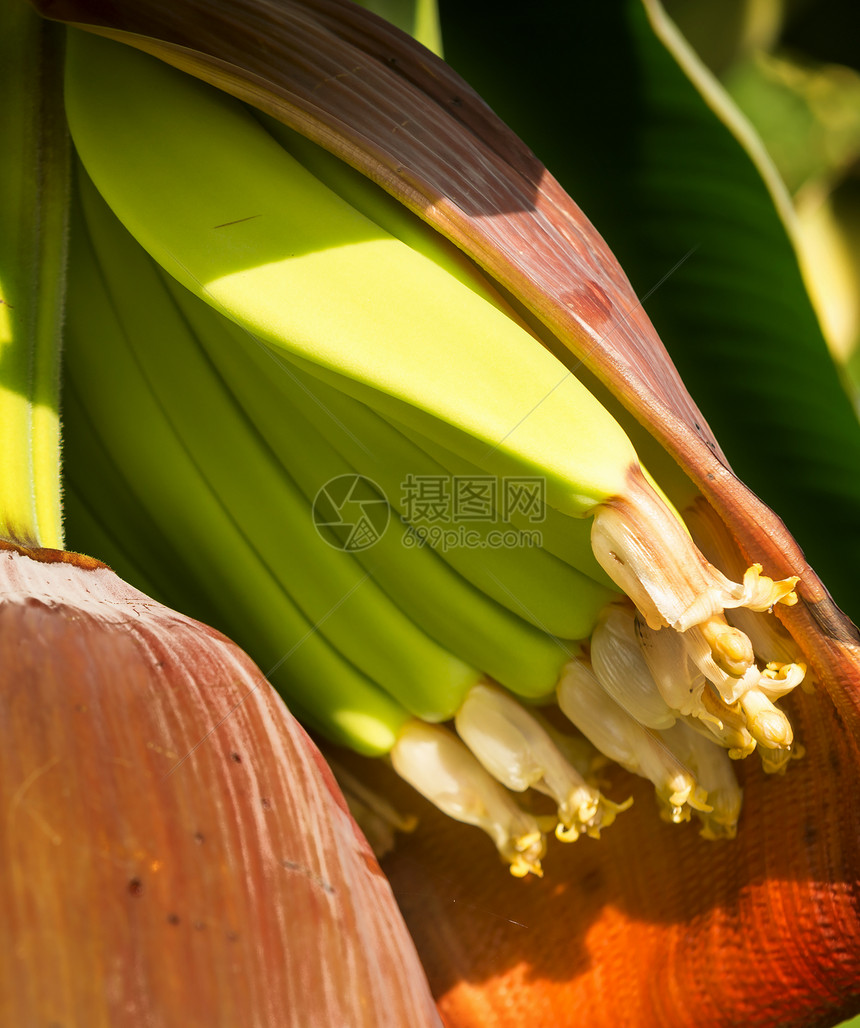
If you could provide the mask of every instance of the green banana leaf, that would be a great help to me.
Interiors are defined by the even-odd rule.
[[[738,138],[744,127],[722,90],[682,42],[657,31],[666,18],[658,4],[640,0],[610,0],[597,4],[538,1],[525,8],[496,8],[491,19],[480,6],[443,0],[440,6],[446,60],[470,82],[552,170],[598,228],[622,264],[690,390],[739,476],[781,515],[841,607],[857,622],[860,604],[854,569],[860,566],[860,425],[824,340],[800,272],[792,239],[788,199],[754,137]],[[679,55],[697,80],[694,84],[677,61]]]

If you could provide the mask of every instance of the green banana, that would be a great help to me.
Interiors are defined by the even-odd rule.
[[[595,557],[590,542],[591,525],[588,520],[568,517],[551,507],[545,505],[537,520],[532,520],[529,510],[515,504],[509,512],[510,524],[523,532],[539,530],[543,549],[578,571],[591,580],[614,590],[615,586]],[[446,471],[452,475],[472,478],[483,474],[481,469],[433,440],[404,428],[404,434]]]
[[[96,555],[122,577],[157,600],[169,599],[170,604],[209,624],[217,625],[217,614],[205,593],[196,587],[194,576],[187,572],[182,549],[166,539],[129,484],[128,480],[106,451],[102,435],[93,426],[73,382],[67,376],[63,389],[63,433],[66,440],[64,470],[64,509],[66,532],[77,548]],[[77,459],[79,453],[86,454],[85,461]]]
[[[517,313],[476,266],[449,242],[373,182],[310,140],[270,117],[257,115],[267,129],[290,154],[343,199],[390,234],[436,263],[446,271],[510,317],[516,319]],[[543,548],[594,579],[612,588],[613,584],[595,558],[590,543],[590,524],[585,520],[566,517],[553,508],[543,505],[540,527]],[[429,438],[404,427],[404,433],[449,473],[470,478],[483,475],[482,469]],[[522,531],[534,530],[535,525],[528,515],[517,507],[510,512],[511,523]]]
[[[494,473],[544,475],[548,501],[567,514],[587,514],[599,504],[626,491],[628,470],[639,466],[627,437],[590,394],[520,327],[426,258],[388,235],[342,201],[291,158],[239,104],[148,57],[99,38],[71,32],[67,65],[67,111],[75,144],[96,186],[139,242],[183,284],[257,336],[314,364],[319,373],[341,375],[351,391],[388,415],[422,429]],[[323,311],[317,299],[323,284],[340,302]]]
[[[255,116],[285,151],[335,194],[388,234],[435,263],[448,274],[515,320],[518,316],[511,305],[478,267],[455,246],[368,178],[313,142],[272,117],[256,112]]]
[[[435,525],[422,536],[414,524],[403,541],[415,547],[436,545],[440,556],[462,576],[500,604],[546,633],[562,638],[582,638],[588,636],[603,606],[613,597],[609,589],[537,547],[518,545],[494,548],[493,542],[511,532],[510,524],[497,520],[468,522],[469,545],[459,544],[460,536],[455,527],[450,531],[456,545],[441,546],[445,534]],[[396,428],[364,404],[308,374],[294,364],[280,365],[275,354],[262,348],[230,322],[227,329],[245,360],[257,366],[259,375],[268,379],[281,393],[280,409],[287,405],[301,411],[338,453],[358,472],[378,483],[392,505],[398,506],[406,521],[410,520],[409,504],[403,492],[411,481],[449,482],[449,473]],[[434,543],[434,531],[439,531],[440,540]]]
[[[135,469],[128,481],[138,499],[165,537],[195,541],[182,547],[187,570],[208,594],[219,624],[235,623],[231,615],[238,607],[244,612],[239,625],[240,644],[253,651],[272,682],[287,691],[295,681],[315,683],[293,705],[308,723],[340,742],[370,755],[388,751],[410,715],[339,654],[294,604],[209,487],[145,381],[101,277],[93,250],[79,224],[71,233],[66,341],[67,377],[84,404],[96,430],[116,465]],[[232,574],[231,562],[242,568],[241,575]],[[71,438],[67,450],[70,459],[76,450]],[[80,480],[87,479],[85,466],[77,472]]]
[[[521,695],[539,697],[551,694],[569,648],[510,613],[452,569],[428,547],[404,545],[409,527],[395,515],[395,520],[372,546],[353,550],[355,558],[396,603],[432,637],[455,654]],[[305,494],[309,510],[324,483],[357,471],[317,432],[317,426],[299,412],[300,403],[286,403],[277,382],[287,372],[275,365],[267,353],[261,356],[270,369],[258,366],[243,346],[237,345],[226,319],[168,278],[166,284],[203,348],[264,439]],[[347,433],[342,406],[334,417]],[[308,399],[309,408],[321,401],[320,391]],[[331,408],[320,406],[318,420],[326,419]]]
[[[428,720],[443,720],[453,715],[467,691],[482,674],[438,646],[392,602],[349,553],[331,547],[316,532],[303,497],[270,454],[196,344],[155,269],[83,176],[81,192],[88,229],[109,291],[137,364],[195,464],[218,497],[225,511],[241,527],[256,551],[264,554],[271,573],[306,616],[338,650],[415,715]],[[194,382],[195,406],[187,404],[188,382]]]

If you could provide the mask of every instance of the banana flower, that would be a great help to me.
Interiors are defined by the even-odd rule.
[[[76,24],[145,50],[264,110],[356,166],[453,241],[491,275],[558,343],[557,356],[570,367],[581,366],[643,429],[655,452],[671,456],[706,502],[705,522],[716,518],[747,565],[761,559],[773,575],[798,581],[796,604],[779,613],[819,685],[814,693],[792,696],[791,715],[806,756],[783,778],[743,766],[744,814],[736,839],[714,843],[655,822],[639,802],[592,846],[546,860],[546,878],[516,883],[488,866],[477,838],[431,811],[384,862],[446,1023],[455,1026],[660,1024],[673,1025],[829,1025],[857,1011],[860,1000],[860,949],[857,767],[860,760],[860,640],[855,626],[838,609],[781,521],[734,473],[607,245],[540,162],[451,69],[405,37],[349,4],[327,0],[273,3],[88,3],[83,0],[43,0],[35,5],[44,15]],[[657,4],[648,0],[638,12],[671,38]],[[398,791],[378,768],[381,791]]]

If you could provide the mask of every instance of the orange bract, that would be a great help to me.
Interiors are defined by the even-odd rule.
[[[383,862],[414,937],[446,1023],[457,1028],[563,1028],[628,1025],[682,1028],[707,1026],[830,1025],[856,1011],[860,966],[857,870],[860,863],[860,796],[857,746],[824,696],[795,693],[787,707],[807,754],[784,776],[767,776],[753,760],[735,765],[744,790],[744,805],[736,840],[716,843],[701,839],[694,824],[675,826],[658,822],[649,787],[616,769],[607,792],[616,799],[633,793],[636,803],[597,841],[585,839],[547,855],[543,880],[512,881],[483,839],[422,806],[420,825]],[[405,795],[399,798],[402,809],[417,809]]]

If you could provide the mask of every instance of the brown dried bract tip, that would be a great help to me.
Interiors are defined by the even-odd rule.
[[[17,553],[42,563],[59,563],[70,564],[85,570],[91,570],[97,568],[107,568],[106,564],[95,558],[80,553],[50,548],[29,548],[0,538],[0,551],[7,551]]]

